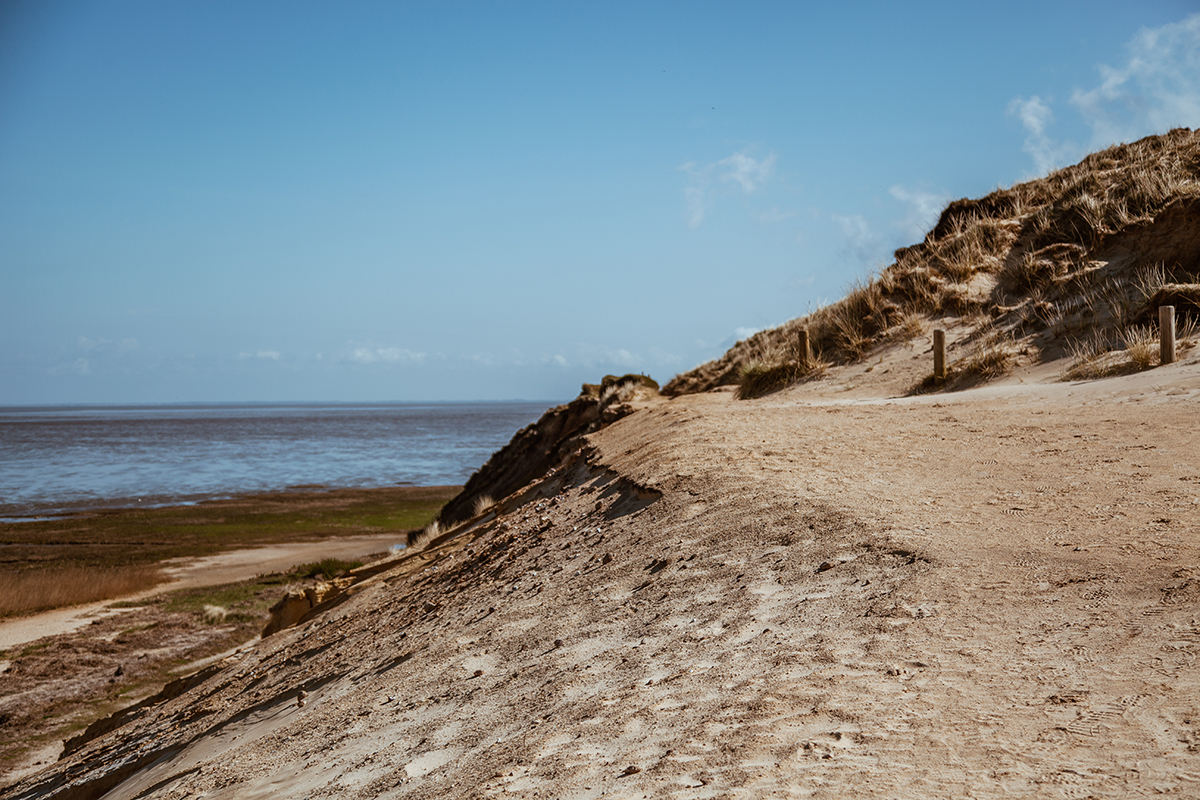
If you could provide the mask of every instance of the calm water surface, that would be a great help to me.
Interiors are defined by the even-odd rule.
[[[237,494],[315,485],[333,488],[461,484],[518,430],[537,419],[553,402],[510,403],[282,404],[56,407],[0,407],[0,517],[12,518],[91,508],[182,503]]]

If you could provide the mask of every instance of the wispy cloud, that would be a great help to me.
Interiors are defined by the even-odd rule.
[[[1054,118],[1052,101],[1037,95],[1014,98],[1009,104],[1007,112],[1021,122],[1026,134],[1022,149],[1032,157],[1036,174],[1043,174],[1080,158],[1085,152],[1179,127],[1200,127],[1200,14],[1193,14],[1182,21],[1139,31],[1126,46],[1126,60],[1119,66],[1099,65],[1101,84],[1089,89],[1075,89],[1069,102],[1092,132],[1091,141],[1086,148],[1068,141],[1057,140],[1050,131]]]
[[[751,156],[751,148],[746,148],[718,161],[699,166],[694,162],[687,162],[678,168],[689,176],[689,183],[684,189],[688,227],[693,229],[698,228],[703,222],[721,188],[726,187],[737,193],[752,194],[758,190],[773,177],[776,157],[772,152],[762,159]]]
[[[872,265],[881,258],[885,251],[879,236],[864,217],[860,215],[841,216],[836,214],[831,216],[840,228],[846,243],[845,249],[847,253],[857,261],[866,265]]]
[[[1116,67],[1101,65],[1099,69],[1102,79],[1100,85],[1090,90],[1076,90],[1070,101],[1078,109],[1093,132],[1092,146],[1101,147],[1178,127],[1200,125],[1200,12],[1181,21],[1152,29],[1142,29],[1126,46],[1128,57],[1123,65]]]
[[[362,364],[377,364],[419,363],[425,360],[426,354],[422,352],[415,352],[401,347],[379,347],[362,346],[353,348],[348,357],[350,361]]]
[[[238,359],[262,359],[278,361],[282,357],[280,352],[275,350],[261,350],[254,352],[239,352]]]
[[[1047,129],[1053,118],[1053,113],[1049,105],[1039,96],[1035,95],[1028,98],[1018,97],[1011,100],[1006,112],[1020,121],[1026,132],[1026,136],[1021,149],[1030,155],[1034,163],[1035,174],[1044,175],[1078,155],[1078,147],[1072,144],[1055,142],[1047,133]]]
[[[911,190],[899,185],[895,185],[889,188],[889,195],[908,206],[908,213],[894,224],[905,243],[914,243],[921,240],[927,231],[934,226],[942,210],[951,198],[947,194],[921,190]]]
[[[726,183],[737,183],[745,193],[752,193],[760,187],[772,176],[775,160],[775,155],[771,154],[761,161],[750,156],[743,151],[734,154],[716,163],[720,179]]]

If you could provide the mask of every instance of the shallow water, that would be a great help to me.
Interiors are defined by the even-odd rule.
[[[506,403],[276,404],[217,404],[138,406],[0,407],[0,517],[17,518],[93,508],[173,504],[253,492],[271,491],[302,486],[347,487],[461,484],[518,430],[536,420],[553,402]]]

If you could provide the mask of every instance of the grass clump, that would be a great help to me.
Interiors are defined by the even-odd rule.
[[[475,516],[479,516],[485,513],[496,505],[496,501],[488,494],[484,494],[475,498],[473,505],[473,511]]]
[[[923,394],[936,391],[953,391],[965,389],[1010,373],[1018,362],[1018,358],[1023,352],[1010,332],[992,330],[989,325],[981,325],[976,341],[967,356],[947,366],[945,379],[940,381],[930,374],[910,390],[909,394]]]
[[[1141,371],[1148,369],[1158,363],[1159,353],[1159,341],[1153,330],[1148,326],[1130,326],[1121,335],[1121,340],[1125,350],[1125,355],[1136,370]]]
[[[1068,347],[1070,362],[1064,369],[1060,377],[1063,381],[1095,379],[1143,371],[1158,365],[1160,356],[1160,337],[1153,327],[1146,325],[1134,325],[1121,330],[1116,337],[1120,345],[1119,349],[1112,347],[1110,341],[1101,330],[1095,330],[1071,343]],[[1195,327],[1185,323],[1184,330],[1191,332]]]
[[[419,548],[423,546],[431,540],[436,538],[441,535],[442,531],[439,522],[435,519],[419,531],[410,534],[408,544],[409,548]]]
[[[794,363],[776,363],[752,362],[743,369],[737,392],[738,399],[750,399],[757,398],[786,387],[799,380],[801,376],[799,365]]]
[[[1110,350],[1107,339],[1100,330],[1093,330],[1086,335],[1070,342],[1067,347],[1070,362],[1064,369],[1061,375],[1062,380],[1087,380],[1115,374],[1113,359],[1109,356]]]
[[[828,369],[828,364],[818,356],[802,357],[796,354],[786,354],[778,351],[774,351],[748,364],[742,369],[736,394],[738,399],[754,399],[784,388],[805,379],[819,377]]]
[[[351,570],[363,565],[363,561],[353,560],[344,560],[333,558],[326,558],[319,561],[306,563],[293,567],[289,574],[298,579],[329,579],[340,576]]]

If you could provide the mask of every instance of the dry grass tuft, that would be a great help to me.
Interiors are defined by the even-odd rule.
[[[473,512],[475,516],[479,516],[485,513],[496,505],[496,501],[488,494],[484,494],[475,498],[473,505]]]
[[[1071,361],[1061,374],[1061,379],[1066,381],[1094,379],[1114,374],[1114,359],[1109,355],[1110,351],[1106,335],[1100,330],[1092,330],[1086,335],[1071,342],[1066,348]]]
[[[1159,356],[1159,338],[1149,326],[1130,326],[1121,335],[1121,340],[1130,363],[1139,371],[1148,369],[1157,363]]]
[[[414,549],[419,549],[431,540],[437,538],[442,532],[439,522],[435,519],[414,535],[410,536],[408,544],[409,548]]]
[[[907,341],[924,336],[928,330],[927,320],[921,315],[911,312],[904,315],[894,328],[889,333],[889,337],[898,341]]]
[[[161,582],[162,576],[157,566],[138,566],[103,569],[72,567],[34,569],[0,574],[0,617],[32,613],[42,610],[114,599],[149,590]]]
[[[213,625],[220,624],[226,621],[228,614],[228,609],[224,607],[215,605],[204,605],[202,613],[202,619],[205,624]]]
[[[1010,372],[1015,365],[1018,347],[1010,334],[994,332],[984,336],[966,359],[960,364],[953,367],[959,382],[976,382],[994,379]]]
[[[819,377],[827,371],[829,364],[818,356],[812,356],[806,364],[798,357],[788,358],[781,352],[773,352],[753,361],[744,367],[740,375],[736,397],[740,399],[754,399],[782,389],[806,379]]]

